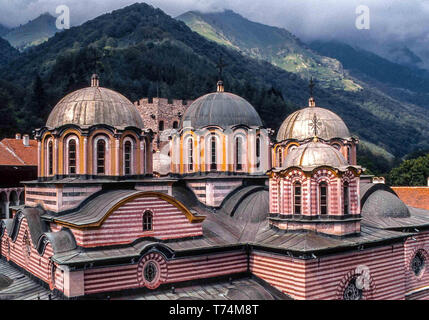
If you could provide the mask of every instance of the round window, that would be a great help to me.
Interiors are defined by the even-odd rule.
[[[363,297],[363,291],[356,286],[356,278],[353,278],[349,283],[345,289],[344,292],[343,296],[344,300],[361,300]]]
[[[156,265],[152,262],[148,262],[144,268],[144,276],[145,280],[149,282],[149,283],[153,282],[156,278],[158,271]]]
[[[416,276],[422,275],[421,274],[425,265],[425,258],[422,253],[420,251],[416,253],[411,263],[411,268]]]

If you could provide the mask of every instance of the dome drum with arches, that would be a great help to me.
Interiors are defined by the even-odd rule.
[[[144,129],[143,121],[135,105],[122,95],[112,90],[100,87],[98,76],[94,74],[91,79],[91,86],[72,92],[59,101],[50,114],[45,127],[36,130],[36,138],[39,142],[39,157],[38,176],[41,181],[60,179],[70,176],[83,179],[99,178],[119,180],[142,177],[152,174],[152,149],[153,131]]]

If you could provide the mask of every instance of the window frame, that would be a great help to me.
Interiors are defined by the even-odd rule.
[[[127,136],[123,141],[123,173],[126,177],[127,176],[135,174],[135,150],[136,150],[134,141],[131,137]],[[127,160],[127,144],[131,145],[130,146],[129,153],[129,159]],[[128,168],[129,170],[127,174],[127,163],[128,162]]]
[[[99,175],[105,175],[106,173],[106,149],[106,141],[103,139],[98,139],[96,142],[96,148],[95,152],[96,156],[95,162],[96,168],[96,174]],[[102,163],[102,167],[100,164],[100,150],[99,148],[100,144],[103,144],[103,149],[102,156],[103,154]],[[100,167],[101,168],[103,169],[101,173],[100,171]]]
[[[343,184],[343,211],[344,215],[350,214],[350,185],[348,181],[345,181]]]
[[[323,181],[318,184],[319,203],[319,214],[322,215],[328,215],[329,195],[329,192],[328,183],[324,181]],[[324,196],[322,193],[323,187],[326,191]],[[323,203],[323,198],[325,201],[325,203]]]
[[[192,137],[190,137],[187,142],[188,146],[187,155],[188,167],[188,171],[192,172],[194,169],[194,154],[193,156],[194,150],[194,142]]]
[[[210,171],[217,171],[217,139],[215,135],[212,135],[210,139]]]
[[[302,185],[300,181],[295,181],[293,184],[293,214],[296,215],[301,215],[302,213]],[[297,194],[297,188],[299,188],[299,194]],[[297,214],[297,208],[299,208],[298,212]],[[299,201],[296,200],[298,199]]]
[[[145,210],[142,217],[142,228],[143,232],[152,231],[153,231],[153,212],[149,210]]]
[[[54,162],[53,157],[54,149],[53,144],[53,140],[52,138],[48,140],[47,147],[47,172],[48,176],[52,176],[54,173],[53,166]]]
[[[256,147],[255,145],[256,151],[256,167],[258,170],[261,166],[261,137],[259,134],[256,138],[256,143],[255,141]]]
[[[242,171],[243,169],[243,156],[242,152],[243,146],[243,141],[242,137],[238,136],[236,136],[235,139],[235,167],[236,171]]]
[[[76,135],[72,134],[72,135],[67,136],[64,141],[65,141],[64,147],[66,156],[66,158],[64,162],[64,166],[65,170],[64,171],[66,175],[77,175],[79,171],[79,160],[80,156],[79,149],[79,139]],[[74,166],[70,166],[70,143],[72,143],[72,140],[75,148],[74,153],[74,159],[75,163]],[[70,168],[74,168],[74,172],[71,172]]]

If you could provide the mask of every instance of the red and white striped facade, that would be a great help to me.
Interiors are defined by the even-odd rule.
[[[202,223],[191,223],[179,208],[163,199],[155,197],[140,197],[132,200],[122,205],[107,217],[100,227],[94,228],[71,228],[77,244],[82,247],[99,247],[131,243],[140,238],[147,237],[151,237],[163,240],[202,236]],[[149,210],[153,215],[153,223],[152,230],[147,231],[143,231],[143,213]],[[50,225],[55,229],[57,228],[54,223]]]
[[[346,286],[354,276],[363,276],[364,282],[363,299],[372,299],[396,300],[405,298],[406,276],[404,262],[404,247],[402,243],[365,250],[331,255],[313,259],[305,260],[275,254],[256,251],[251,253],[250,268],[252,273],[296,299],[303,300],[324,300],[343,299],[343,293]]]
[[[27,219],[23,216],[19,224],[18,232],[14,240],[10,238],[5,230],[1,238],[1,255],[8,261],[10,261],[29,272],[34,276],[49,284],[51,290],[56,289],[64,293],[64,271],[51,261],[54,252],[50,243],[47,240],[43,245],[43,250],[41,255],[34,246],[29,229]]]
[[[129,289],[146,288],[154,290],[161,284],[173,284],[188,281],[250,272],[295,299],[342,299],[345,288],[352,278],[362,276],[364,280],[363,299],[425,299],[429,297],[429,267],[427,263],[422,273],[417,277],[410,268],[411,262],[417,251],[422,252],[426,258],[429,251],[429,232],[423,232],[406,240],[377,246],[363,250],[352,249],[311,258],[299,258],[290,256],[285,253],[273,253],[262,248],[247,250],[245,244],[236,248],[213,252],[208,249],[199,253],[182,254],[178,257],[167,256],[153,247],[143,251],[139,259],[114,264],[110,263],[103,266],[70,268],[66,265],[59,265],[52,262],[54,250],[47,236],[36,240],[38,248],[34,247],[26,217],[22,216],[13,240],[5,229],[1,238],[1,255],[49,285],[51,289],[57,289],[68,297],[73,297]],[[69,227],[80,247],[104,248],[116,244],[128,244],[141,237],[147,237],[168,240],[186,238],[203,235],[201,223],[190,223],[189,219],[173,204],[164,199],[152,197],[137,197],[123,203],[110,214],[98,228],[81,229]],[[146,233],[141,231],[141,214],[146,210],[153,212],[153,231]],[[154,280],[149,283],[143,276],[144,268],[150,262],[157,266],[158,272]],[[51,232],[60,232],[62,226],[56,223],[50,223]]]
[[[84,283],[84,294],[89,294],[144,287],[155,289],[162,284],[171,284],[179,282],[242,273],[247,271],[247,254],[242,250],[238,251],[217,254],[212,254],[202,255],[195,257],[168,260],[159,253],[149,253],[143,257],[138,263],[124,266],[90,269],[83,271]],[[142,271],[144,264],[147,260],[155,261],[159,267],[160,273],[159,278],[153,283],[145,283],[142,275]]]
[[[360,233],[360,221],[357,220],[360,216],[359,177],[355,170],[348,169],[344,172],[328,167],[323,167],[317,168],[310,172],[304,172],[301,168],[295,167],[271,173],[269,185],[270,191],[270,214],[280,219],[270,219],[270,223],[277,228],[284,230],[311,230],[317,232],[333,235],[343,235],[356,233]],[[339,218],[346,214],[353,218],[348,221],[339,219],[335,222],[323,223],[313,223],[309,220],[305,220],[293,221],[297,216],[294,211],[294,187],[297,182],[301,187],[301,213],[298,218],[305,217],[321,217],[319,201],[320,199],[319,186],[321,182],[325,182],[328,188],[327,193],[327,215],[331,218]],[[344,183],[348,183],[349,213],[344,213]]]
[[[76,206],[90,195],[101,190],[101,185],[85,186],[80,186],[57,184],[49,187],[43,186],[40,187],[36,186],[26,186],[25,193],[26,205],[33,206],[40,205],[46,210],[54,212],[58,212],[70,209]]]
[[[425,270],[418,276],[415,275],[411,267],[412,260],[415,256],[417,252],[421,252],[425,258],[426,264],[429,260],[429,232],[427,231],[414,236],[407,239],[404,246],[404,257],[405,263],[404,270],[407,281],[406,280],[405,289],[407,298],[409,297],[413,299],[422,299],[429,300],[429,272]]]

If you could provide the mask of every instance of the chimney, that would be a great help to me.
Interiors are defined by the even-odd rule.
[[[26,133],[23,137],[23,142],[24,146],[28,147],[30,145],[29,140],[29,135],[27,134]]]

